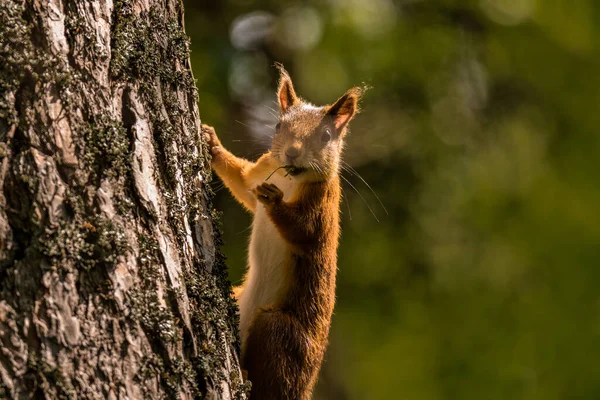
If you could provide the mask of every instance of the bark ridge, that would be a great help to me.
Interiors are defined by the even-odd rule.
[[[218,251],[219,235],[211,199],[209,157],[201,136],[197,94],[189,62],[189,45],[183,27],[183,11],[181,1],[127,0],[108,1],[60,0],[7,0],[0,5],[0,350],[0,397],[33,398],[243,398],[247,390],[239,370],[236,308],[230,294],[223,257]]]

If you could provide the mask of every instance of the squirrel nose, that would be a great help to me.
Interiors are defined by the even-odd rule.
[[[300,155],[300,150],[298,147],[292,146],[286,149],[285,153],[288,158],[293,161],[295,159]]]

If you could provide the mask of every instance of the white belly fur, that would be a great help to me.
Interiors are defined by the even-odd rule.
[[[270,306],[286,288],[287,284],[284,273],[286,264],[291,262],[291,253],[287,245],[268,216],[262,204],[258,203],[254,216],[248,256],[248,269],[243,290],[239,297],[238,302],[240,313],[240,333],[243,344],[246,340],[248,329],[255,312],[258,308]],[[291,176],[285,177],[281,174],[275,173],[268,182],[276,185],[284,192],[284,202],[292,198],[298,186],[297,181]],[[263,182],[256,182],[257,186]]]

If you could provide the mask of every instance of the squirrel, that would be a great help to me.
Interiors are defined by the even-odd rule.
[[[234,155],[223,147],[212,127],[201,125],[212,155],[212,167],[237,200],[254,216],[248,254],[248,268],[243,285],[233,289],[240,313],[241,365],[252,385],[251,399],[310,399],[315,385],[327,345],[330,325],[334,307],[341,193],[339,170],[348,124],[357,113],[363,87],[351,88],[333,104],[319,107],[312,105],[296,95],[290,76],[281,64],[276,64],[280,74],[277,95],[280,113],[271,148],[254,163]]]

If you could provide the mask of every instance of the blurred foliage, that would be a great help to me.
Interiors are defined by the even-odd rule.
[[[276,117],[274,60],[285,63],[301,96],[318,104],[331,103],[348,88],[363,82],[373,86],[364,99],[362,114],[353,122],[345,160],[368,182],[387,209],[387,215],[367,186],[350,169],[343,173],[360,194],[346,183],[338,280],[338,301],[332,327],[331,342],[315,398],[324,399],[600,399],[600,373],[595,364],[600,358],[600,135],[600,4],[594,0],[331,0],[323,2],[241,1],[189,1],[186,5],[186,23],[192,46],[192,63],[200,94],[202,121],[214,125],[224,143],[238,155],[254,158],[266,148]],[[224,212],[223,222],[232,282],[241,281],[250,220],[224,189],[218,193],[218,205]]]

